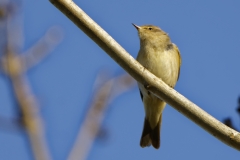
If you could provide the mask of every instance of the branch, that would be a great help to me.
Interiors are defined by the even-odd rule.
[[[8,69],[6,73],[7,73],[10,78],[17,101],[21,110],[22,116],[22,120],[24,127],[25,127],[28,134],[29,140],[34,154],[34,158],[37,160],[51,160],[50,156],[46,142],[44,138],[44,130],[43,128],[41,116],[39,114],[39,108],[36,102],[36,100],[32,93],[27,81],[23,75],[23,71],[21,61],[18,55],[13,54],[11,51],[8,51],[6,55],[6,63]]]
[[[26,70],[31,68],[35,65],[37,64],[51,52],[55,47],[62,39],[63,35],[60,27],[55,26],[48,29],[48,30],[44,36],[35,44],[23,54],[22,55],[21,54],[24,65],[24,69]]]
[[[128,53],[109,35],[97,24],[82,10],[73,2],[69,0],[50,0],[55,6],[71,20],[96,43],[110,56],[125,70],[135,79],[140,83],[149,85],[149,91],[156,95],[158,97],[162,99],[173,107],[207,131],[215,137],[230,146],[240,151],[240,133],[228,127],[213,117],[196,105],[167,85],[160,79],[155,76],[148,71],[142,66]]]
[[[7,15],[6,30],[7,34],[6,35],[7,39],[6,46],[6,50],[0,60],[2,69],[4,70],[7,76],[9,76],[15,97],[17,101],[19,107],[21,111],[21,124],[23,124],[26,130],[28,137],[29,142],[33,153],[34,159],[39,160],[49,160],[51,159],[48,147],[44,138],[44,130],[41,117],[39,113],[39,109],[38,105],[29,85],[27,80],[24,75],[24,63],[21,56],[16,53],[15,50],[16,43],[13,42],[17,37],[11,33],[18,33],[13,29],[12,30],[10,23],[12,19],[11,19],[10,15]]]
[[[77,138],[69,156],[68,160],[74,160],[79,159],[83,160],[86,159],[93,143],[101,127],[101,124],[103,120],[105,112],[108,107],[110,102],[111,102],[122,93],[128,90],[133,87],[133,84],[135,84],[130,76],[125,74],[125,75],[120,76],[109,80],[102,84],[95,94],[91,105],[90,106],[89,110],[79,131]]]
[[[36,160],[40,160],[44,159],[47,160],[51,160],[50,155],[46,142],[44,138],[44,130],[41,117],[39,114],[39,108],[37,105],[35,97],[32,94],[25,78],[21,76],[17,77],[11,77],[11,80],[13,84],[15,94],[19,104],[21,108],[21,111],[23,115],[23,123],[25,128],[26,128],[34,155],[34,156]]]

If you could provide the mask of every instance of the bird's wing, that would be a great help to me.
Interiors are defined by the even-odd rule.
[[[143,102],[143,95],[139,87],[140,95]]]
[[[174,48],[175,51],[176,49],[179,59],[178,57],[179,61],[179,65],[178,74],[178,78],[179,80],[180,72],[181,63],[182,59],[181,61],[181,56],[180,52],[178,48],[175,44],[173,44]]]

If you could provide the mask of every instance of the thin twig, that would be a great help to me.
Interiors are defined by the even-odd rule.
[[[11,82],[15,96],[17,102],[21,112],[21,124],[25,127],[28,137],[31,149],[33,153],[34,159],[39,160],[49,160],[51,159],[48,147],[46,141],[44,137],[44,130],[41,117],[39,113],[39,108],[35,98],[33,94],[26,78],[24,75],[26,70],[25,64],[27,56],[32,56],[29,54],[24,57],[16,53],[19,46],[16,47],[17,43],[15,42],[16,36],[16,32],[20,30],[16,26],[12,27],[11,25],[11,21],[13,17],[13,13],[12,15],[7,15],[6,26],[6,32],[7,30],[6,38],[7,44],[6,42],[6,47],[5,54],[1,56],[0,63],[2,69],[9,78]],[[35,51],[39,55],[44,55],[44,53],[40,53],[47,50],[42,50],[38,51],[38,53],[36,49],[30,54],[36,54]],[[43,45],[43,47],[47,45]],[[40,60],[38,56],[38,60]]]
[[[25,77],[23,76],[21,61],[18,56],[14,54],[10,51],[8,51],[6,55],[7,57],[5,60],[5,66],[7,65],[8,71],[7,69],[7,74],[8,74],[12,83],[13,89],[19,106],[21,110],[22,116],[22,120],[24,127],[25,127],[28,134],[30,143],[36,160],[51,160],[47,145],[44,138],[44,129],[43,129],[41,116],[39,114],[39,108],[36,102],[35,98],[31,92],[29,85]]]
[[[228,127],[213,117],[196,105],[176,91],[168,86],[163,81],[152,74],[148,71],[142,66],[128,53],[109,35],[81,9],[72,1],[66,0],[49,0],[53,4],[63,13],[70,19],[87,35],[94,41],[111,57],[136,80],[141,83],[149,86],[148,90],[157,96],[165,101],[177,110],[207,131],[215,137],[230,146],[240,151],[240,133]]]
[[[28,49],[25,53],[21,54],[24,65],[25,70],[26,70],[33,67],[33,66],[37,64],[50,53],[57,44],[62,40],[63,36],[62,32],[60,27],[55,26],[48,29],[48,30],[45,34],[36,44],[31,47],[33,48]]]
[[[89,152],[91,148],[92,144],[98,133],[100,129],[102,121],[104,117],[104,114],[106,110],[109,105],[110,101],[113,101],[117,96],[130,89],[131,89],[134,83],[133,79],[129,76],[127,74],[111,79],[104,83],[96,93],[93,99],[92,103],[84,121],[79,131],[77,139],[73,148],[69,156],[68,160],[74,160],[79,159],[83,160],[86,159]]]

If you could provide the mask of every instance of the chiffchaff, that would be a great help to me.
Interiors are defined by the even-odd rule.
[[[172,88],[174,87],[179,77],[180,71],[181,60],[180,53],[176,45],[172,43],[167,33],[166,33],[157,26],[150,25],[138,26],[133,24],[136,29],[138,30],[138,34],[140,39],[140,49],[137,57],[137,61],[142,64],[142,66],[161,79]],[[158,149],[160,146],[160,130],[162,117],[162,113],[166,103],[149,92],[142,84],[138,83],[139,88],[141,97],[144,105],[145,113],[145,118],[143,130],[140,142],[140,146],[144,147],[152,145],[154,148]]]

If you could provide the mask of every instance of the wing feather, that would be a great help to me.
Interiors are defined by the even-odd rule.
[[[178,55],[179,63],[178,76],[178,80],[180,75],[180,71],[181,63],[182,63],[181,56],[180,52],[178,48],[175,44],[173,44],[174,48],[174,50],[176,50]]]

